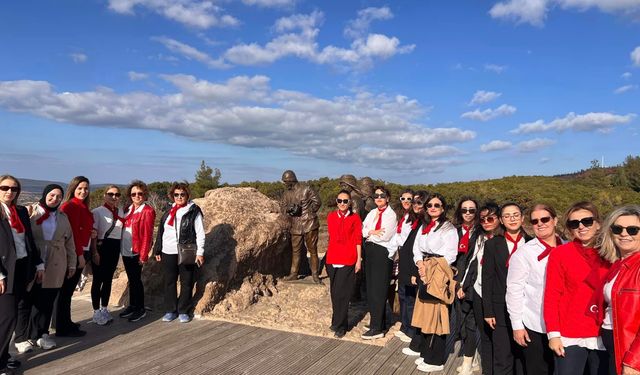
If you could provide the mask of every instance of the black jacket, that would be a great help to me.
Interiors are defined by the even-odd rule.
[[[199,206],[194,203],[182,217],[179,231],[178,242],[180,244],[195,244],[196,240],[195,221],[198,215],[203,215]],[[153,251],[154,255],[160,255],[162,251],[162,239],[164,231],[164,226],[170,213],[170,209],[165,212],[161,218]]]
[[[469,238],[468,246],[468,250],[466,254],[459,252],[453,265],[458,271],[455,277],[459,287],[464,275],[468,263],[471,259],[475,250],[475,244],[479,235],[483,230],[479,227],[475,227],[472,232]],[[463,236],[462,227],[457,227],[458,237],[460,241]]]
[[[418,269],[413,260],[413,246],[419,230],[421,230],[420,226],[416,227],[418,228],[412,229],[404,244],[399,249],[399,260],[398,281],[400,285],[411,285],[411,276],[415,276],[417,280],[419,278]]]

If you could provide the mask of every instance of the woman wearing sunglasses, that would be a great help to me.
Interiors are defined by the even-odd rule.
[[[103,205],[92,210],[94,221],[94,228],[97,232],[97,238],[92,249],[92,261],[93,279],[91,289],[92,306],[94,310],[93,321],[99,325],[104,325],[113,320],[108,310],[108,304],[111,292],[113,276],[119,259],[121,244],[123,223],[125,219],[123,211],[119,206],[121,195],[120,188],[115,185],[111,185],[106,188],[103,198]]]
[[[395,243],[392,239],[396,231],[397,217],[394,211],[389,208],[390,193],[384,186],[375,186],[373,197],[377,208],[369,212],[363,223],[362,236],[366,239],[364,244],[365,274],[368,308],[370,315],[370,329],[361,335],[362,339],[369,340],[383,337],[386,326],[386,306],[387,294],[391,278],[392,266],[392,260],[397,250]]]
[[[56,330],[56,337],[69,336],[76,337],[83,336],[87,333],[79,328],[79,324],[72,322],[71,317],[71,300],[75,289],[82,274],[85,264],[85,260],[89,258],[91,237],[95,235],[95,231],[93,231],[94,219],[89,207],[89,192],[90,184],[88,179],[83,176],[76,176],[70,181],[63,203],[59,209],[67,215],[72,230],[77,260],[76,270],[73,276],[65,279],[59,293],[57,298],[54,318]]]
[[[483,257],[482,282],[482,290],[483,310],[485,321],[492,330],[493,360],[493,375],[514,374],[515,368],[522,359],[522,352],[516,345],[512,338],[512,328],[509,319],[505,300],[507,275],[512,255],[521,249],[531,238],[522,228],[524,217],[521,207],[514,202],[503,204],[500,210],[499,217],[504,230],[502,234],[487,241]]]
[[[416,331],[411,324],[417,291],[418,270],[413,260],[413,248],[415,239],[424,220],[424,204],[428,197],[428,193],[422,190],[415,193],[410,202],[412,207],[399,223],[395,238],[398,245],[398,293],[400,309],[400,316],[401,326],[396,335],[402,342],[410,342],[415,335]]]
[[[555,370],[557,375],[582,374],[586,367],[586,373],[592,375],[607,374],[607,355],[599,334],[599,326],[595,320],[586,314],[590,301],[595,289],[606,274],[609,266],[599,255],[595,246],[601,221],[597,208],[590,202],[578,202],[570,207],[565,216],[565,225],[572,241],[553,250],[549,256],[547,268],[543,308],[544,321],[550,347],[555,354]]]
[[[122,233],[122,245],[121,249],[122,257],[129,284],[129,306],[118,315],[122,318],[126,318],[132,322],[138,321],[146,316],[144,301],[144,289],[141,277],[142,267],[147,262],[153,240],[154,225],[156,214],[154,209],[146,203],[148,192],[147,186],[143,181],[135,180],[127,187],[127,195],[132,202],[125,212],[124,229]]]
[[[162,262],[164,277],[164,304],[166,313],[162,320],[166,322],[170,322],[178,318],[180,323],[187,323],[191,321],[190,312],[192,308],[192,300],[196,269],[204,263],[204,251],[205,237],[203,215],[200,207],[190,200],[190,190],[187,182],[174,182],[168,192],[169,197],[174,202],[171,207],[161,218],[154,248],[155,259]],[[196,254],[195,264],[179,264],[178,248],[190,245],[196,247]],[[176,287],[178,276],[180,280],[180,294],[178,297]]]
[[[546,268],[549,254],[557,246],[562,245],[562,240],[556,235],[557,215],[555,209],[545,204],[536,204],[530,212],[530,221],[536,237],[522,246],[510,259],[507,281],[506,305],[513,330],[513,338],[518,345],[522,347],[525,363],[526,373],[531,374],[553,374],[554,368],[554,361],[553,354],[548,345],[542,310],[544,294]]]
[[[484,250],[486,242],[501,232],[498,216],[500,210],[498,205],[492,202],[488,202],[479,209],[479,218],[480,226],[477,239],[470,245],[471,253],[465,269],[459,271],[460,279],[460,288],[457,292],[457,296],[462,302],[462,311],[469,309],[474,320],[467,318],[463,320],[465,333],[463,337],[463,364],[457,369],[460,374],[469,375],[478,368],[472,366],[476,347],[476,331],[480,337],[480,345],[479,350],[483,374],[492,374],[493,352],[491,340],[492,330],[484,320],[482,304],[482,274]]]
[[[441,291],[443,295],[448,295],[448,285],[454,282],[452,270],[449,266],[456,261],[458,242],[457,229],[450,223],[446,216],[447,207],[445,199],[441,194],[433,193],[428,196],[425,206],[426,210],[425,220],[413,246],[413,260],[418,269],[419,277],[419,289],[429,290],[428,286],[427,277],[444,274],[448,279],[447,291]],[[442,296],[425,296],[424,290],[419,290],[412,318],[412,323],[419,331],[412,340],[409,349],[420,353],[421,358],[416,361],[417,369],[424,372],[441,371],[446,360],[445,346],[446,338],[450,332],[449,321],[450,306],[456,296],[450,295],[451,299],[448,303],[442,300]]]
[[[362,222],[358,214],[353,212],[351,205],[350,192],[346,190],[341,190],[336,197],[337,209],[328,214],[327,221],[329,239],[326,258],[327,270],[330,281],[330,290],[332,306],[332,320],[330,329],[335,332],[335,338],[343,338],[348,328],[348,311],[351,294],[355,285],[355,275],[361,270],[361,262]]]

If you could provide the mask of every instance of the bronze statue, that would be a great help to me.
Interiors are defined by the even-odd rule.
[[[310,266],[314,283],[321,283],[318,272],[319,261],[317,248],[319,224],[317,213],[321,205],[321,201],[318,193],[309,186],[298,181],[294,171],[288,170],[282,174],[282,181],[285,185],[286,189],[283,195],[281,205],[283,212],[289,219],[289,231],[291,236],[292,252],[292,261],[290,274],[283,279],[287,281],[297,280],[302,251],[303,241],[310,254]]]
[[[365,210],[367,214],[372,210],[376,208],[376,206],[373,198],[374,188],[374,184],[373,180],[369,177],[362,177],[360,181],[360,187],[359,191],[364,201],[365,206]]]
[[[341,176],[339,180],[340,188],[345,190],[349,192],[352,205],[353,212],[357,213],[360,217],[362,221],[366,215],[365,209],[364,202],[361,195],[358,190],[357,182],[356,177],[350,174],[346,174]]]

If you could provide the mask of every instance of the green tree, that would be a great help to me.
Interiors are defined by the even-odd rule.
[[[629,155],[625,160],[624,165],[623,163],[624,174],[627,180],[628,186],[636,192],[640,192],[640,156],[633,156]]]
[[[204,160],[202,160],[200,167],[195,176],[195,181],[191,187],[191,193],[193,198],[198,198],[203,197],[208,190],[215,189],[219,186],[221,176],[221,172],[218,168],[212,169],[211,167],[207,166]]]

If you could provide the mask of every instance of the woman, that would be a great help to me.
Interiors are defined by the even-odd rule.
[[[578,202],[570,207],[565,216],[565,225],[573,241],[558,247],[551,252],[548,260],[544,298],[544,320],[550,347],[555,354],[555,367],[557,375],[582,373],[586,366],[589,375],[607,374],[607,354],[599,336],[599,326],[595,320],[585,314],[595,289],[607,272],[609,265],[601,259],[595,246],[601,221],[597,208],[591,202]]]
[[[609,355],[609,375],[620,374],[627,375],[640,373],[640,347],[639,343],[640,331],[640,319],[637,313],[640,309],[640,205],[631,205],[618,208],[608,215],[604,223],[602,233],[598,242],[599,252],[602,257],[613,264],[603,281],[603,287],[596,290],[596,296],[597,303],[591,307],[590,311],[595,312],[598,320],[602,325],[600,332],[605,346]]]
[[[9,344],[16,325],[16,318],[26,302],[27,288],[29,283],[42,281],[44,266],[38,249],[33,238],[28,212],[25,207],[16,204],[21,191],[21,186],[18,179],[9,175],[1,175],[0,180],[0,233],[0,351],[0,369],[7,369],[10,360],[9,351]],[[16,348],[20,354],[32,350],[32,345],[26,340],[18,342],[16,337]],[[16,366],[15,361],[12,367]]]
[[[115,185],[111,185],[106,188],[103,198],[103,205],[92,210],[94,222],[94,229],[97,233],[97,237],[91,247],[93,279],[91,287],[91,294],[92,306],[94,311],[93,320],[97,325],[105,325],[113,320],[108,310],[108,306],[114,274],[120,253],[124,215],[119,205],[121,195],[120,188]]]
[[[163,318],[163,322],[169,322],[178,318],[181,323],[188,323],[191,319],[189,314],[192,307],[192,293],[195,282],[195,276],[196,266],[200,267],[204,262],[204,250],[205,236],[202,210],[194,203],[190,201],[190,194],[189,185],[185,182],[174,182],[169,190],[169,197],[174,202],[171,208],[161,218],[154,248],[154,254],[157,261],[161,261],[163,266],[165,285],[164,305],[166,313]],[[187,245],[195,245],[197,249],[195,264],[178,264],[178,248]],[[177,298],[176,286],[178,275],[180,279],[180,296]]]
[[[511,256],[509,263],[509,270],[507,276],[507,287],[506,302],[513,333],[513,339],[522,348],[527,374],[553,375],[554,367],[553,353],[548,346],[542,310],[545,284],[545,275],[549,253],[557,246],[562,245],[562,240],[556,235],[557,215],[555,209],[545,204],[536,204],[530,212],[530,221],[536,237],[522,246],[522,248]]]
[[[411,326],[411,322],[417,293],[417,286],[418,270],[413,260],[413,247],[421,225],[424,219],[424,204],[428,197],[428,193],[422,190],[415,193],[412,200],[412,209],[400,220],[398,230],[395,237],[398,245],[399,266],[398,269],[398,293],[400,308],[400,314],[401,326],[396,335],[402,342],[410,342],[415,335],[415,328]]]
[[[53,349],[57,345],[49,335],[49,328],[55,299],[66,277],[71,277],[75,273],[76,261],[75,247],[70,223],[66,215],[58,210],[63,197],[63,188],[56,184],[50,184],[45,187],[40,201],[31,208],[31,226],[36,245],[41,251],[41,255],[44,260],[44,277],[41,283],[34,283],[27,295],[25,302],[20,308],[16,331],[16,340],[17,345],[26,341],[45,350]]]
[[[510,257],[525,245],[531,238],[522,228],[524,217],[522,210],[516,203],[507,203],[502,206],[499,213],[500,222],[504,229],[503,234],[488,240],[484,249],[482,276],[482,292],[483,310],[485,321],[492,330],[493,360],[493,375],[514,374],[516,367],[521,367],[521,356],[521,352],[512,339],[512,329],[509,319],[505,301],[507,272],[510,264]]]
[[[473,319],[469,319],[468,315],[463,321],[465,333],[463,340],[463,363],[458,369],[459,373],[466,375],[478,370],[477,366],[473,367],[473,362],[476,344],[476,330],[479,334],[480,338],[479,352],[481,360],[483,374],[488,375],[493,374],[493,349],[491,340],[492,330],[484,320],[484,315],[482,305],[482,274],[485,243],[501,232],[498,216],[500,210],[498,205],[492,202],[487,202],[479,211],[479,220],[481,228],[478,232],[478,237],[471,247],[473,248],[465,269],[460,271],[460,288],[457,292],[457,296],[462,302],[462,311],[470,310]]]
[[[75,252],[77,257],[76,270],[73,276],[65,279],[57,297],[54,318],[57,337],[69,336],[70,337],[78,337],[83,336],[87,333],[79,328],[79,324],[72,322],[71,317],[71,300],[76,286],[84,268],[86,259],[90,258],[89,251],[91,238],[93,234],[93,216],[89,208],[89,180],[83,176],[76,176],[70,182],[64,199],[64,203],[60,206],[60,211],[66,214],[71,225],[74,240]]]
[[[387,293],[390,282],[392,269],[392,260],[397,250],[392,240],[397,224],[397,217],[395,213],[389,206],[390,195],[388,190],[382,186],[375,186],[373,197],[377,208],[370,211],[364,221],[362,229],[362,235],[365,240],[364,248],[365,274],[368,307],[370,315],[370,321],[369,330],[361,335],[362,339],[369,340],[384,337]]]
[[[426,205],[426,216],[413,247],[413,260],[418,269],[419,279],[419,289],[412,318],[412,326],[419,329],[410,344],[410,349],[420,352],[421,359],[416,360],[418,370],[425,372],[442,371],[446,359],[445,343],[447,336],[450,332],[449,321],[450,308],[454,298],[455,290],[454,274],[451,265],[455,262],[457,254],[458,240],[457,230],[448,220],[446,216],[447,207],[445,198],[441,194],[433,193],[428,196]],[[433,276],[444,281],[447,290],[439,290],[443,294],[434,295],[431,286],[435,284],[434,279],[427,279]]]
[[[357,213],[352,212],[350,194],[348,190],[341,190],[336,197],[337,209],[328,214],[327,221],[329,239],[326,259],[327,271],[330,281],[330,289],[332,305],[332,319],[331,328],[335,333],[335,338],[343,338],[348,328],[348,309],[352,291],[355,285],[355,274],[361,270],[361,249],[362,235],[361,231],[362,225],[361,219]]]
[[[147,262],[153,240],[154,225],[156,214],[154,208],[145,203],[149,192],[147,186],[143,181],[135,180],[127,187],[127,195],[131,200],[131,205],[127,208],[122,235],[122,258],[129,284],[129,306],[118,315],[122,318],[127,318],[131,323],[146,317],[146,311],[144,303],[144,289],[141,277],[142,267]]]

